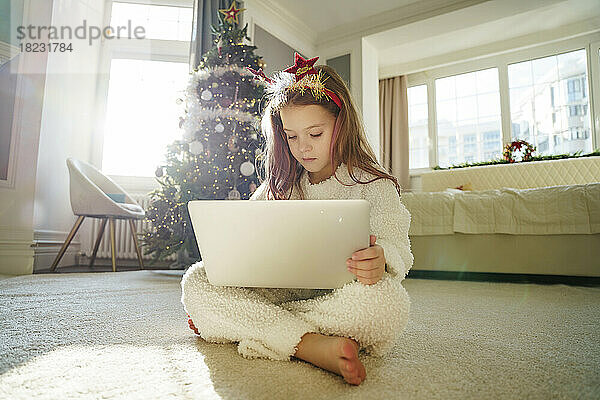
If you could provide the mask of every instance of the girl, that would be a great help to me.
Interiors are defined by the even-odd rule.
[[[301,359],[342,376],[348,383],[358,385],[366,378],[366,371],[358,356],[359,351],[381,355],[389,350],[406,326],[411,301],[401,283],[413,263],[408,234],[410,215],[400,200],[400,188],[395,177],[386,173],[378,164],[365,136],[362,124],[348,90],[340,76],[331,68],[323,65],[313,66],[317,59],[305,60],[297,54],[295,65],[269,79],[261,72],[253,72],[265,80],[270,98],[262,118],[262,132],[266,137],[265,179],[249,200],[322,199],[367,199],[371,204],[370,227],[370,246],[354,253],[347,261],[349,271],[356,275],[356,280],[338,289],[291,289],[224,287],[212,286],[207,280],[202,260],[191,266],[183,276],[181,300],[190,319],[189,326],[205,340],[218,343],[238,342],[238,353],[247,358],[262,357],[280,360]]]

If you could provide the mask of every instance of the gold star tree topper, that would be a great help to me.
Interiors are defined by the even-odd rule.
[[[238,9],[235,5],[235,1],[232,1],[232,2],[229,9],[219,9],[219,12],[223,14],[225,17],[225,21],[230,23],[233,24],[233,22],[238,23],[238,15],[240,12],[245,10],[245,8]]]

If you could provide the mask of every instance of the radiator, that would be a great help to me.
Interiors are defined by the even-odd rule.
[[[134,242],[130,230],[129,220],[119,219],[115,221],[115,231],[116,255],[117,259],[137,259],[137,255]],[[107,222],[104,230],[103,237],[98,249],[96,258],[111,258],[110,233],[110,222]],[[96,218],[91,218],[92,222],[90,230],[89,247],[85,250],[86,256],[91,257],[93,249],[100,227],[102,223],[102,219]],[[151,222],[144,220],[133,220],[135,225],[141,252],[144,260],[151,260],[153,255],[145,255],[143,247],[139,237],[142,232],[151,228]],[[144,210],[148,209],[150,202],[150,198],[143,194],[139,195],[129,194]],[[166,260],[174,261],[177,257],[176,253],[166,257]]]

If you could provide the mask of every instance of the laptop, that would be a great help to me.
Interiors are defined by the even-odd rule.
[[[352,200],[195,200],[187,203],[195,235],[209,282],[218,286],[330,289],[338,288],[355,279],[355,275],[347,270],[346,261],[356,251],[369,247],[370,221],[370,203],[365,199]]]

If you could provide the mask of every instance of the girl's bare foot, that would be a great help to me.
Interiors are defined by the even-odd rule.
[[[359,345],[353,340],[348,338],[335,336],[327,336],[315,333],[306,333],[302,338],[298,345],[298,349],[294,356],[309,362],[317,366],[335,373],[342,376],[346,382],[354,385],[358,385],[366,378],[366,372],[364,367],[358,358]]]

